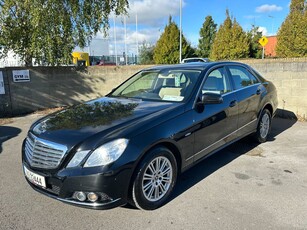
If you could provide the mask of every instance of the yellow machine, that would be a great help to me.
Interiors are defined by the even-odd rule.
[[[73,59],[73,64],[77,65],[78,66],[90,66],[89,54],[85,52],[74,52],[72,53]]]

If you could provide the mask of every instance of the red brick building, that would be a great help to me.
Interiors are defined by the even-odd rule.
[[[277,36],[269,36],[267,37],[268,41],[267,45],[265,47],[265,56],[268,57],[276,57],[276,48],[277,40]]]

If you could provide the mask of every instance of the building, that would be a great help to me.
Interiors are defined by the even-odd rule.
[[[265,56],[268,57],[276,57],[276,50],[277,40],[277,36],[269,36],[267,37],[268,41],[268,42],[265,47]]]
[[[3,58],[0,58],[0,68],[6,67],[17,66],[23,66],[24,64],[24,63],[19,56],[12,51],[9,51],[7,54],[7,56]]]

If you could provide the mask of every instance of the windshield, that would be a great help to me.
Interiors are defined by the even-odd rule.
[[[167,101],[180,102],[184,100],[189,97],[192,91],[201,72],[197,70],[169,70],[165,71],[142,71],[137,74],[120,86],[113,92],[108,96],[119,97],[135,98],[152,100]]]

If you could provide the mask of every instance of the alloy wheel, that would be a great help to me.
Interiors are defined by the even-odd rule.
[[[173,168],[171,163],[169,159],[163,156],[158,156],[160,157],[155,158],[149,163],[144,172],[144,174],[142,180],[142,188],[143,194],[148,201],[154,202],[159,200],[164,197],[165,194],[167,193],[171,186],[173,175]]]
[[[260,122],[260,134],[261,138],[265,139],[267,136],[269,132],[270,126],[270,118],[268,114],[266,112],[262,117],[261,121]]]

